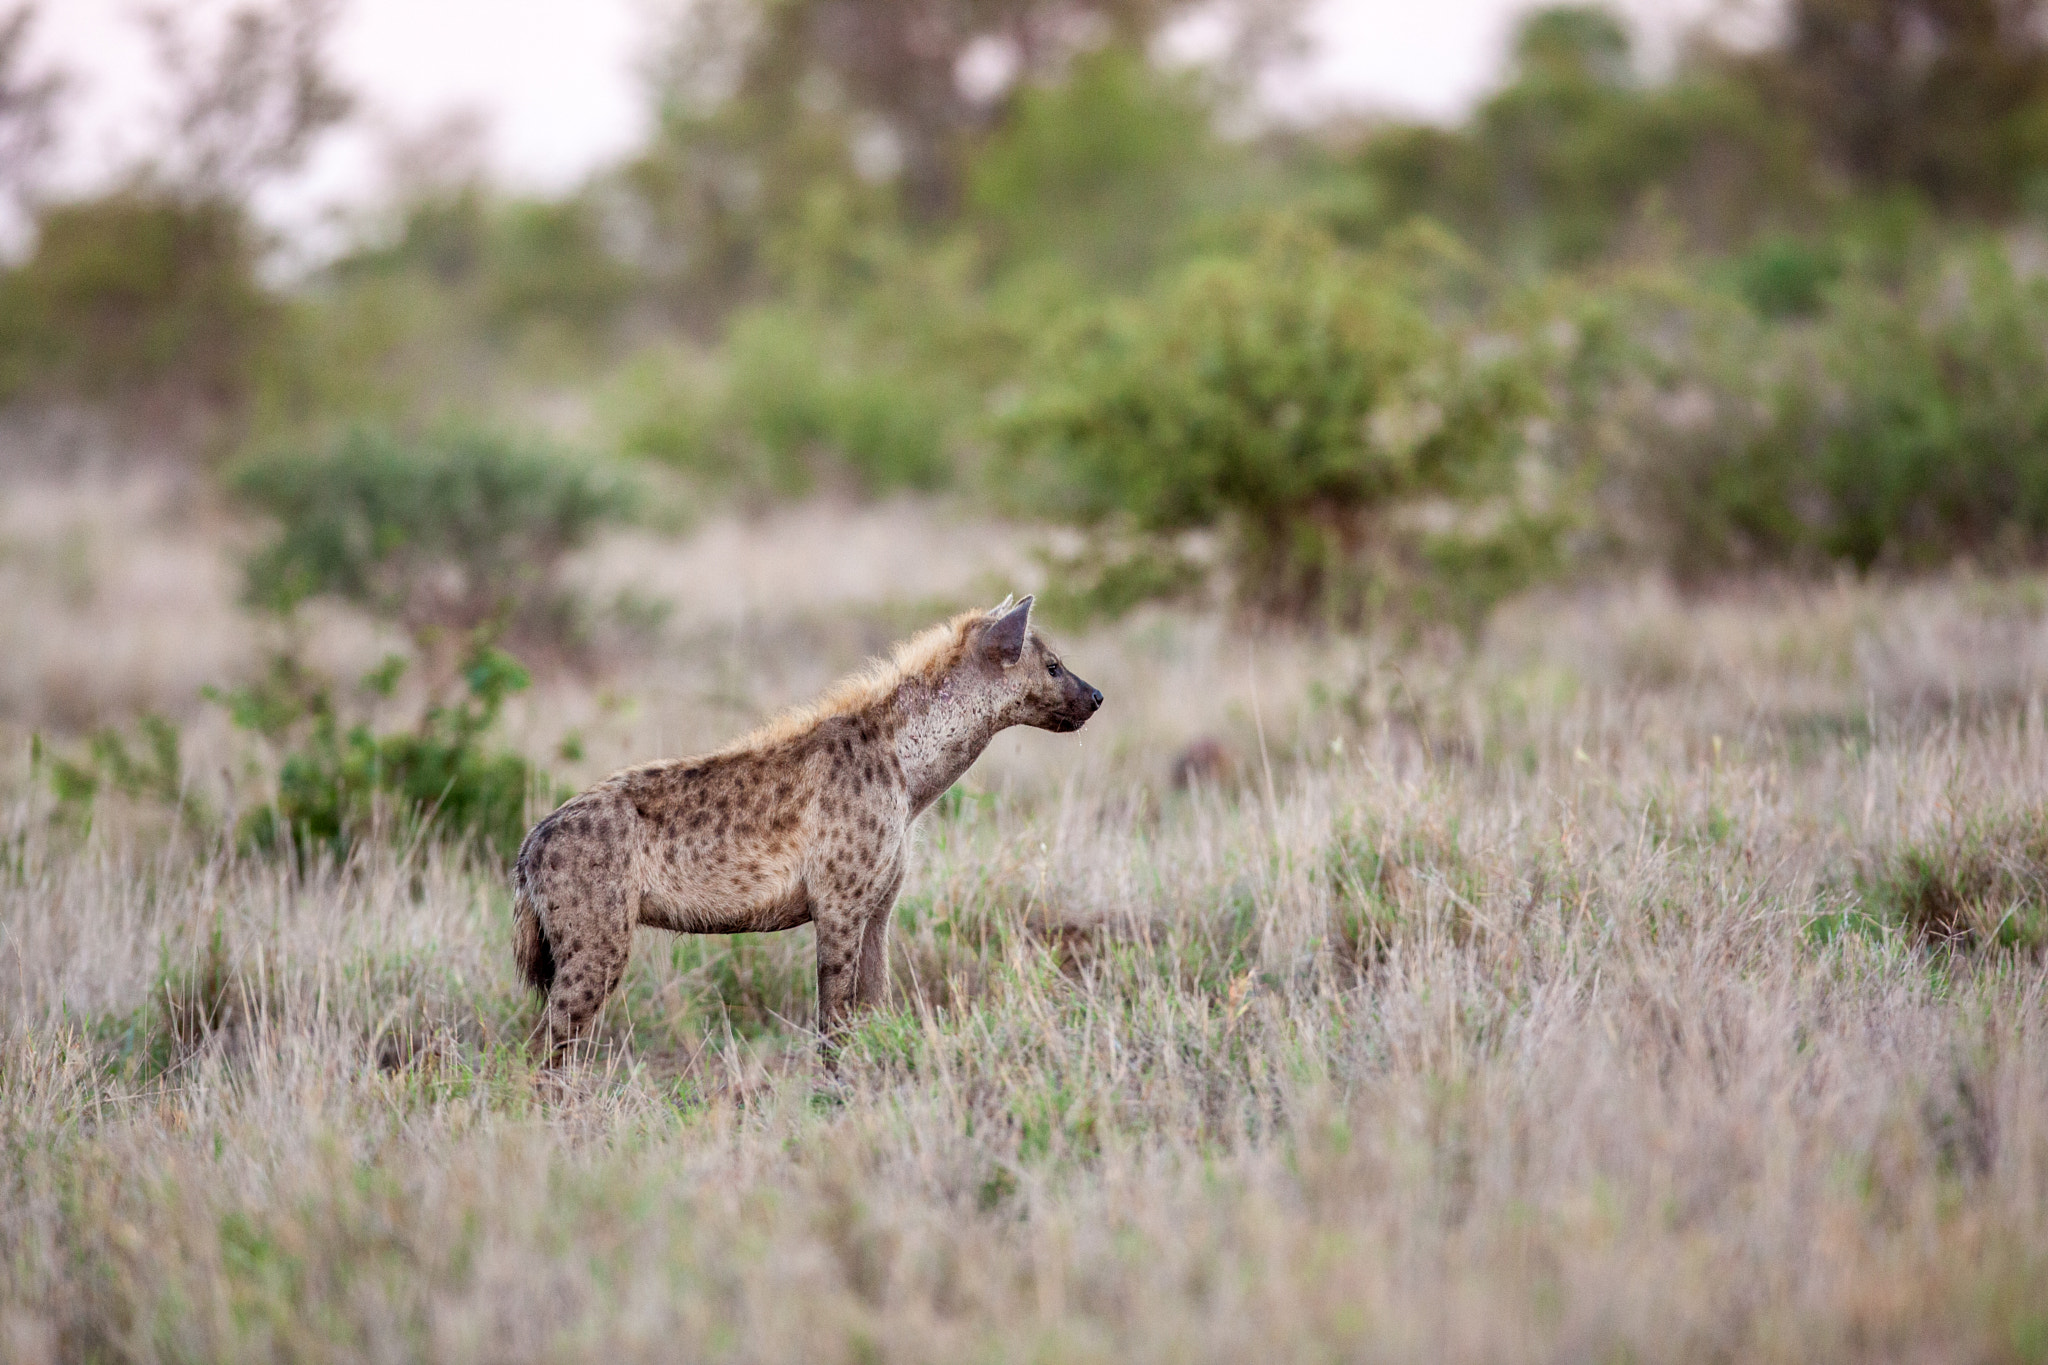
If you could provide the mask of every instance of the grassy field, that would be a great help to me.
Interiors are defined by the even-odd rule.
[[[644,935],[594,1062],[543,1104],[523,1042],[536,1011],[514,979],[504,876],[455,848],[383,848],[305,871],[237,854],[154,809],[105,801],[85,829],[29,781],[28,730],[61,736],[154,707],[183,723],[195,783],[248,759],[196,688],[255,668],[270,628],[233,606],[235,527],[171,481],[13,485],[0,521],[0,1357],[15,1360],[1666,1360],[2048,1360],[2048,590],[2034,580],[1730,589],[1699,600],[1640,583],[1511,603],[1480,641],[1245,637],[1210,613],[1149,613],[1059,643],[1110,702],[1081,736],[1009,735],[930,817],[897,914],[891,1006],[862,1025],[836,1083],[813,1064],[809,931],[734,941]],[[576,782],[626,760],[711,745],[943,609],[1006,591],[1031,562],[1020,534],[908,503],[858,511],[821,506],[605,544],[581,566],[595,598],[630,587],[659,601],[585,673],[543,679],[509,714],[517,741]],[[390,643],[368,622],[331,612],[310,626],[314,656],[365,668]],[[1231,756],[1216,781],[1175,789],[1173,757],[1204,737]]]

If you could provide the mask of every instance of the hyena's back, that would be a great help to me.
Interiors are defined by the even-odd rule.
[[[525,979],[549,998],[549,1025],[558,1038],[578,1036],[624,972],[635,925],[715,934],[796,928],[812,918],[807,883],[849,865],[885,863],[885,849],[857,849],[856,843],[887,837],[891,824],[879,816],[901,800],[888,794],[891,765],[856,721],[835,719],[773,745],[625,770],[577,797],[536,826],[522,846],[515,869],[515,951]]]

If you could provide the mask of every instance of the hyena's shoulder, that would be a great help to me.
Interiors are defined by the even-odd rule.
[[[878,717],[859,713],[834,716],[821,723],[813,733],[812,765],[820,781],[834,787],[873,785],[898,771],[889,729]]]

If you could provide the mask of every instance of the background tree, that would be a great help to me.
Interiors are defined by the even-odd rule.
[[[186,16],[169,7],[143,12],[166,96],[151,148],[109,190],[91,197],[35,205],[31,257],[0,281],[7,322],[0,330],[0,391],[83,397],[141,413],[153,438],[217,446],[235,430],[263,366],[279,352],[285,306],[259,277],[268,246],[250,211],[259,189],[298,168],[318,138],[346,115],[350,101],[331,75],[324,53],[336,11],[332,0],[277,0],[238,6],[213,43],[200,40]],[[26,85],[18,107],[46,119],[53,88],[47,80]],[[18,48],[26,10],[0,28],[0,74]],[[26,117],[22,145],[32,149],[39,118]],[[0,111],[8,82],[0,75]]]
[[[1298,0],[1239,0],[1220,6],[1187,0],[788,0],[708,0],[688,7],[649,75],[658,108],[658,136],[628,173],[667,257],[661,263],[686,307],[715,305],[760,282],[775,241],[805,227],[814,239],[822,219],[842,237],[884,224],[929,227],[951,221],[963,203],[973,153],[990,133],[1006,125],[1029,89],[1062,76],[1076,55],[1105,48],[1144,54],[1161,33],[1200,10],[1223,17],[1234,36],[1217,68],[1243,77],[1287,50]]]
[[[1576,5],[1537,10],[1523,19],[1514,38],[1509,82],[1481,105],[1466,128],[1394,127],[1366,140],[1361,167],[1380,193],[1389,222],[1411,213],[1431,213],[1535,266],[1577,265],[1626,248],[1632,229],[1642,225],[1675,227],[1696,246],[1723,248],[1738,244],[1775,216],[1795,211],[1803,198],[1801,136],[1775,119],[1755,82],[1709,46],[1690,51],[1675,78],[1658,86],[1644,81],[1636,67],[1631,35],[1614,13],[1600,6]]]
[[[0,11],[0,211],[24,212],[29,206],[36,174],[55,140],[57,104],[68,82],[64,73],[54,68],[28,70],[27,42],[36,18],[36,5],[25,2],[8,11]]]
[[[1788,111],[1810,128],[1826,164],[1861,188],[1915,190],[1942,206],[1977,213],[2001,213],[2015,208],[2030,177],[2048,165],[2048,9],[2038,0],[1796,0],[1788,7],[1786,40],[1756,61],[1757,76]]]
[[[191,201],[221,201],[243,207],[265,181],[297,170],[320,135],[347,116],[354,99],[333,76],[325,51],[338,10],[337,0],[275,0],[274,4],[248,3],[235,8],[211,50],[195,36],[189,21],[170,5],[143,11],[142,18],[154,46],[158,71],[169,91],[157,150],[137,177],[170,188]]]

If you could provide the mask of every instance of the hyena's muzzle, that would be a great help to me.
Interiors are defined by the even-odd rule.
[[[1101,691],[1070,671],[1065,671],[1061,679],[1063,685],[1061,698],[1053,717],[1054,723],[1047,728],[1059,733],[1069,733],[1080,729],[1102,705],[1104,698]]]

